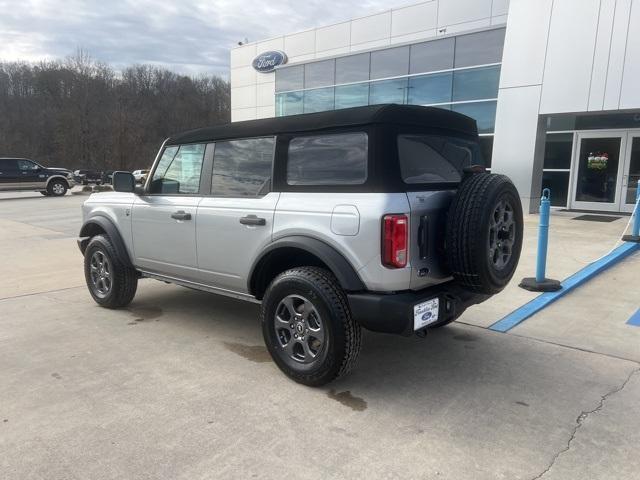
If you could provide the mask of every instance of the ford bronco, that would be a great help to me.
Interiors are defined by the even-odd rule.
[[[261,324],[265,344],[278,367],[295,381],[312,386],[322,385],[351,370],[361,347],[361,327],[378,332],[408,335],[444,326],[459,317],[465,309],[501,291],[508,284],[518,263],[522,242],[523,216],[518,193],[509,178],[485,171],[475,120],[447,110],[415,106],[382,105],[234,123],[190,131],[170,137],[163,143],[144,186],[138,186],[130,172],[114,172],[114,192],[93,194],[85,203],[79,241],[89,293],[98,304],[110,308],[123,307],[133,300],[139,278],[147,277],[261,304]]]

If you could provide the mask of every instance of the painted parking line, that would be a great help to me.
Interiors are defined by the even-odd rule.
[[[579,286],[585,283],[598,274],[632,254],[640,250],[640,243],[626,242],[604,257],[590,264],[581,270],[577,272],[562,282],[562,289],[555,292],[548,292],[540,295],[490,326],[489,329],[500,332],[506,332],[518,325],[536,313],[557,300]]]
[[[638,309],[629,319],[626,323],[633,326],[640,326],[640,309]]]

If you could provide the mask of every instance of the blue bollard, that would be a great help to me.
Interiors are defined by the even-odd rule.
[[[536,282],[540,283],[540,282],[544,281],[546,272],[546,261],[548,246],[549,216],[550,218],[550,190],[547,188],[543,190],[540,206],[540,214],[538,237],[538,245],[536,269]]]
[[[636,202],[633,222],[632,231],[631,235],[625,235],[622,240],[635,242],[640,242],[640,180],[638,180],[636,194]]]
[[[548,238],[550,219],[550,190],[546,187],[542,193],[540,205],[540,216],[538,234],[538,245],[536,265],[536,276],[524,278],[519,286],[527,290],[544,292],[551,291],[556,291],[562,288],[560,282],[556,280],[546,278],[546,262],[548,246]]]

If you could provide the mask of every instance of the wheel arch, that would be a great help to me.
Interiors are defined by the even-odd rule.
[[[84,222],[81,228],[78,241],[79,247],[83,255],[91,238],[97,235],[106,234],[110,239],[120,259],[129,267],[134,267],[121,235],[117,227],[112,220],[102,215],[98,215],[91,218]]]
[[[50,183],[54,180],[62,180],[66,185],[68,190],[70,188],[68,180],[64,176],[60,175],[53,175],[49,177],[48,177],[44,188],[48,188]]]
[[[331,246],[319,240],[310,237],[300,236],[291,236],[277,240],[264,249],[253,264],[248,277],[248,291],[258,299],[261,299],[268,285],[275,276],[290,268],[302,266],[315,266],[327,269],[336,277],[340,285],[344,290],[352,292],[365,290],[365,286],[355,270],[345,257]]]

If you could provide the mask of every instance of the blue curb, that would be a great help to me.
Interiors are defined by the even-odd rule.
[[[562,283],[562,289],[555,292],[548,292],[540,295],[490,326],[490,330],[501,332],[506,332],[518,325],[536,313],[579,286],[585,283],[603,271],[627,257],[635,252],[640,250],[640,243],[627,242],[614,250],[606,256],[590,264],[566,279]]]
[[[626,323],[633,326],[640,326],[640,309],[638,309],[629,319]]]

